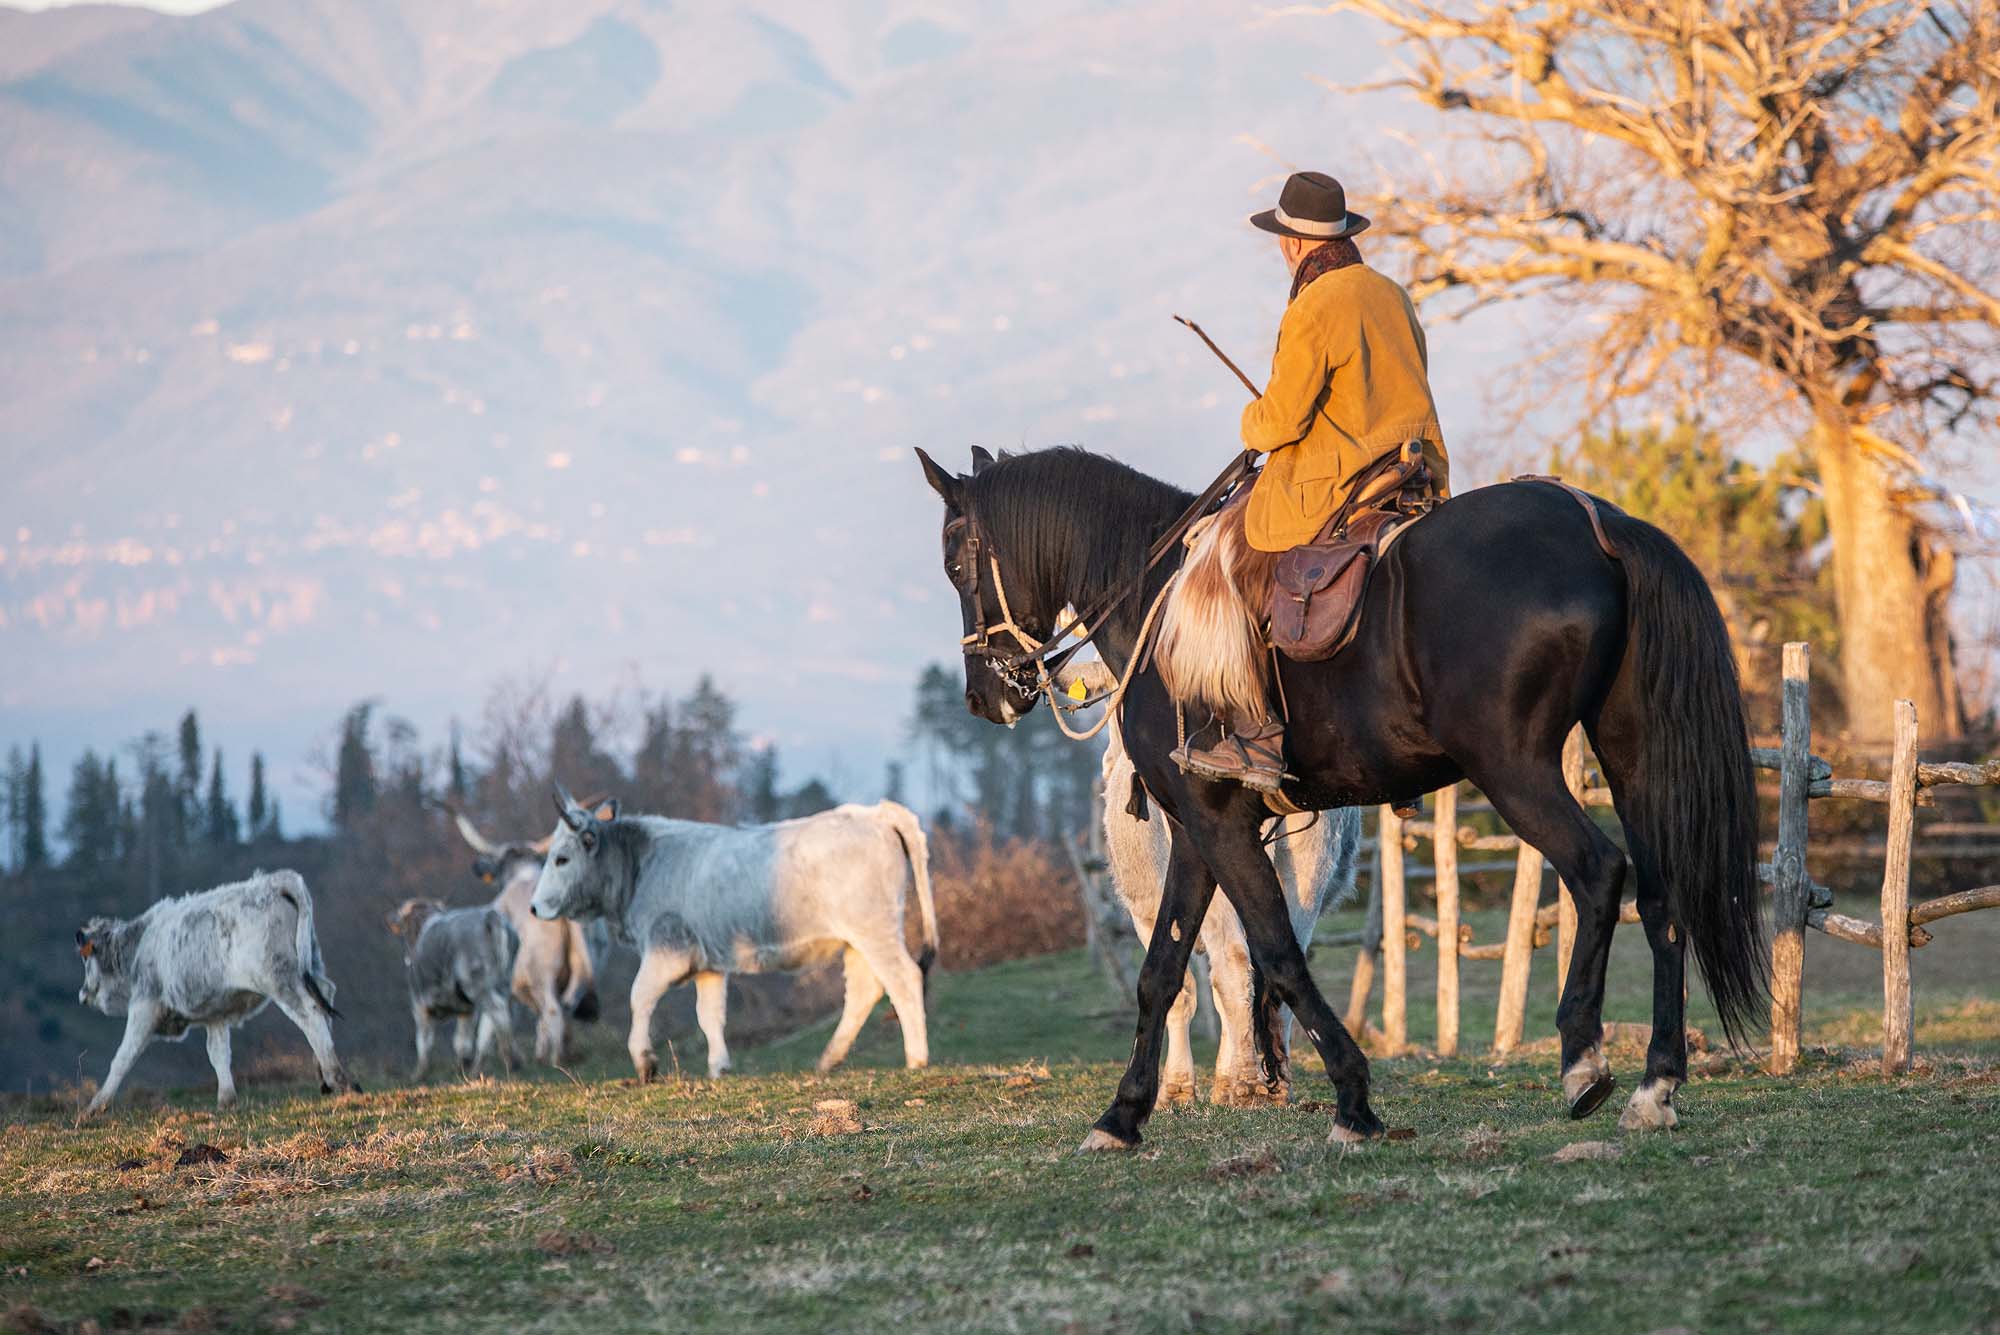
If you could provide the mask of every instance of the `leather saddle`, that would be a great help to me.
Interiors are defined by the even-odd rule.
[[[1277,559],[1268,609],[1269,638],[1272,646],[1297,662],[1316,662],[1331,658],[1355,638],[1369,576],[1387,545],[1402,529],[1430,510],[1439,500],[1434,479],[1423,459],[1420,445],[1414,442],[1362,475],[1349,499],[1325,525],[1313,543],[1295,547]]]

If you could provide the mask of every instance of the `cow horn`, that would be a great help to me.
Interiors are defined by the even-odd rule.
[[[463,812],[452,806],[450,810],[457,829],[466,843],[476,852],[489,857],[498,857],[504,851],[484,837]]]
[[[560,781],[552,781],[554,789],[554,801],[561,820],[573,830],[580,830],[585,816],[577,810],[577,804],[572,796]]]

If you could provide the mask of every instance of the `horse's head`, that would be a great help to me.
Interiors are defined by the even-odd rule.
[[[950,474],[920,448],[916,451],[927,480],[947,505],[942,530],[942,559],[945,572],[959,598],[962,618],[966,702],[972,714],[1010,726],[1033,709],[1038,699],[1031,673],[1026,669],[1008,670],[1006,660],[1036,648],[1052,629],[1049,611],[1037,605],[1038,592],[1032,580],[999,549],[972,509],[973,479],[995,461],[989,452],[974,446],[972,477]]]

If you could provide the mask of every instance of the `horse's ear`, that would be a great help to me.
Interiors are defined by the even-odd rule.
[[[938,465],[920,446],[915,451],[929,484],[949,506],[955,509],[962,509],[962,480]]]
[[[994,456],[984,447],[976,444],[971,447],[972,470],[975,477],[995,462]]]

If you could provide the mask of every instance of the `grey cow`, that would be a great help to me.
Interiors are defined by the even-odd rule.
[[[593,812],[557,790],[560,818],[531,904],[537,918],[605,919],[642,957],[632,991],[631,1058],[642,1081],[658,1071],[649,1030],[656,1003],[670,986],[691,976],[696,984],[698,1020],[707,1040],[711,1078],[730,1065],[723,1031],[727,974],[790,970],[842,954],[846,988],[843,1014],[818,1066],[824,1072],[843,1060],[871,1009],[887,989],[902,1028],[906,1066],[923,1067],[928,1061],[924,984],[938,939],[924,834],[913,812],[893,802],[841,808],[771,825],[732,827],[647,816],[619,816],[615,801]],[[912,882],[921,908],[925,945],[914,960],[904,941],[904,910]]]
[[[230,1031],[273,1002],[303,1031],[316,1058],[324,1092],[358,1089],[336,1056],[330,1026],[334,985],[327,976],[314,929],[313,904],[302,876],[282,869],[196,894],[161,900],[134,920],[95,918],[76,933],[85,976],[78,1001],[127,1020],[125,1032],[103,1084],[82,1115],[93,1116],[112,1101],[140,1053],[155,1036],[181,1040],[192,1025],[206,1027],[208,1054],[218,1080],[218,1106],[229,1107],[237,1097],[231,1067]]]
[[[581,924],[563,921],[547,922],[535,918],[528,906],[549,841],[497,843],[485,837],[464,813],[452,810],[461,837],[478,855],[472,870],[484,883],[500,887],[491,905],[504,915],[518,938],[512,981],[514,995],[536,1015],[535,1059],[556,1066],[568,1060],[573,1046],[571,1020],[589,1022],[598,1018],[599,1006],[595,985],[596,960],[604,955],[609,942],[594,940]]]
[[[1216,1104],[1237,1105],[1286,1100],[1289,1095],[1289,1018],[1274,1026],[1270,1037],[1279,1068],[1265,1078],[1255,1038],[1254,976],[1242,923],[1224,896],[1216,895],[1208,908],[1198,940],[1210,963],[1211,989],[1219,1019],[1220,1037],[1211,1096]],[[1360,810],[1342,807],[1310,816],[1286,816],[1270,851],[1287,901],[1294,936],[1302,950],[1308,947],[1321,913],[1352,895],[1362,834]],[[1132,917],[1142,944],[1150,940],[1159,906],[1169,851],[1167,817],[1156,808],[1144,822],[1126,810],[1135,772],[1115,731],[1103,759],[1104,817],[1107,855],[1115,884]],[[1195,1075],[1188,1029],[1196,1006],[1195,973],[1190,969],[1168,1017],[1167,1048],[1158,1103],[1188,1103],[1195,1098]]]
[[[404,941],[406,970],[415,1031],[416,1062],[411,1079],[420,1081],[428,1070],[436,1023],[447,1015],[455,1020],[454,1047],[463,1072],[475,1071],[496,1046],[505,1070],[511,1074],[516,1064],[508,989],[516,950],[515,935],[501,912],[489,906],[449,909],[436,899],[408,899],[387,918],[388,929]]]

